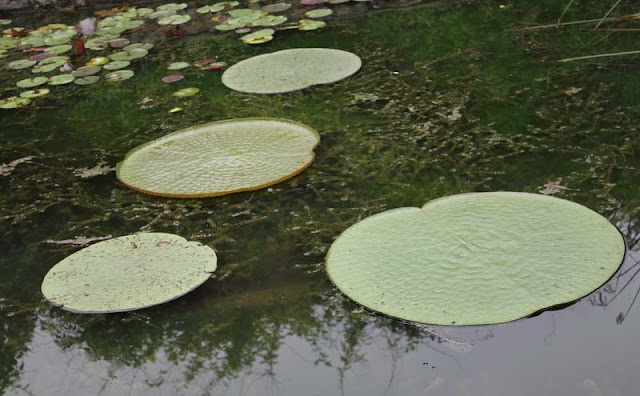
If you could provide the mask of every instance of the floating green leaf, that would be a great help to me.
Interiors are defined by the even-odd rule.
[[[276,26],[282,24],[287,21],[287,17],[283,16],[278,16],[268,15],[259,18],[252,22],[251,23],[252,26],[260,27],[267,26]]]
[[[74,80],[74,84],[82,86],[87,85],[91,85],[96,83],[100,80],[99,76],[92,75],[90,76],[89,76],[78,78]]]
[[[34,61],[25,59],[20,59],[22,60],[17,60],[10,62],[6,65],[7,68],[15,70],[28,68],[36,64],[38,62]]]
[[[47,88],[40,88],[42,89],[31,90],[25,91],[20,94],[20,97],[23,98],[31,99],[40,97],[48,94],[51,91]]]
[[[47,48],[47,52],[49,52],[57,54],[61,54],[70,51],[72,48],[72,46],[67,44],[63,44],[63,45],[52,46],[52,47]]]
[[[315,30],[326,27],[326,22],[322,21],[318,21],[306,19],[300,19],[298,29],[302,31],[310,31]]]
[[[97,58],[92,58],[85,64],[88,66],[97,66],[104,65],[110,62],[110,59],[106,57],[95,57]]]
[[[177,91],[172,94],[173,96],[180,97],[188,97],[196,95],[200,90],[199,88],[191,87],[187,87],[189,88],[184,88]]]
[[[261,29],[249,34],[245,35],[239,38],[244,42],[250,42],[256,40],[262,39],[266,37],[272,37],[275,32],[275,30],[271,29]]]
[[[53,76],[48,79],[48,85],[54,85],[52,86],[60,85],[70,84],[76,77],[70,74],[63,74],[59,75]]]
[[[84,66],[77,69],[70,73],[76,77],[84,77],[93,75],[98,73],[102,68],[101,66],[96,65],[94,66]]]
[[[172,3],[166,3],[168,4],[161,5],[157,7],[156,8],[157,11],[169,10],[170,11],[176,11],[185,9],[188,5],[185,3],[178,3],[180,4]]]
[[[310,127],[290,120],[252,118],[228,120],[201,125],[176,132],[137,147],[129,152],[117,168],[117,178],[128,186],[139,191],[155,195],[184,198],[214,196],[259,189],[281,182],[301,172],[310,165],[314,157],[313,150],[319,141],[319,135]]]
[[[221,11],[225,9],[225,6],[222,4],[213,4],[215,5],[210,5],[201,7],[196,9],[196,12],[202,14],[209,13],[213,13]]]
[[[190,66],[190,63],[186,62],[171,62],[167,67],[168,70],[178,70],[186,68]]]
[[[189,15],[185,15],[179,14],[181,15],[173,15],[162,18],[158,20],[158,24],[161,25],[178,25],[183,24],[191,20],[191,18]]]
[[[256,56],[242,61],[227,69],[222,77],[223,84],[236,91],[251,93],[281,93],[294,91],[315,85],[332,83],[348,77],[357,72],[362,64],[360,58],[355,54],[341,50],[321,48],[302,48],[285,50],[263,55]]]
[[[30,88],[38,86],[44,84],[48,81],[47,77],[40,76],[40,77],[29,78],[21,80],[16,83],[17,86],[21,88]]]
[[[350,227],[332,245],[326,258],[328,275],[340,290],[356,302],[387,315],[417,322],[446,325],[494,324],[515,320],[553,306],[570,302],[585,296],[607,281],[618,269],[625,255],[625,244],[620,233],[607,219],[588,209],[572,202],[536,194],[500,192],[461,194],[434,200],[420,208],[401,208],[374,215]]]
[[[141,58],[147,55],[148,51],[143,48],[140,47],[118,52],[109,56],[110,59],[116,61],[129,61]]]
[[[161,233],[141,233],[102,241],[78,251],[58,263],[48,271],[42,283],[41,289],[44,296],[53,304],[65,310],[80,313],[106,313],[132,311],[164,303],[177,298],[193,290],[208,280],[217,267],[217,258],[214,250],[197,242],[190,242],[177,235]]]
[[[104,65],[103,68],[106,70],[116,70],[124,68],[129,66],[131,62],[129,61],[113,61],[109,63]]]
[[[2,99],[0,101],[0,109],[14,109],[26,106],[31,103],[31,99],[13,96],[8,98]]]
[[[118,82],[129,79],[134,76],[134,72],[131,70],[119,70],[106,74],[104,77],[107,82]]]
[[[305,16],[309,18],[321,18],[329,16],[333,14],[332,10],[328,8],[319,8],[321,9],[317,9],[309,11],[305,13]]]
[[[271,13],[278,13],[286,11],[290,8],[291,8],[291,4],[287,3],[274,3],[276,4],[271,4],[263,6],[261,9],[266,12]]]

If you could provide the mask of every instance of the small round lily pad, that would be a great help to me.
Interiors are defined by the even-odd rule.
[[[272,15],[268,15],[259,18],[252,22],[251,23],[252,26],[260,27],[281,25],[287,21],[287,17],[282,15],[276,16]]]
[[[216,196],[265,188],[297,175],[309,166],[314,158],[314,149],[319,142],[319,134],[310,127],[290,120],[266,118],[249,118],[220,121],[196,126],[176,132],[134,148],[117,167],[117,177],[124,184],[139,191],[155,195],[184,198]]]
[[[168,70],[180,70],[188,67],[191,66],[188,62],[172,62],[174,63],[170,63],[167,67]]]
[[[261,9],[269,13],[278,13],[286,11],[291,8],[291,4],[287,3],[274,3],[276,4],[271,4],[263,6]]]
[[[26,106],[30,104],[32,99],[13,96],[8,98],[2,99],[0,101],[0,109],[14,109]]]
[[[82,86],[87,85],[91,85],[96,83],[100,80],[99,76],[92,75],[84,77],[78,78],[74,80],[74,84]]]
[[[172,11],[178,11],[187,8],[187,3],[166,3],[168,4],[161,5],[157,7],[156,8],[157,11],[161,11],[165,10]]]
[[[246,59],[232,66],[226,70],[222,77],[223,84],[234,90],[247,93],[281,93],[294,91],[315,85],[333,83],[348,77],[357,72],[362,64],[361,59],[355,54],[341,50],[322,48],[300,48],[279,51]]]
[[[104,65],[103,68],[106,70],[116,70],[125,68],[129,66],[131,62],[129,61],[113,61],[109,63]]]
[[[122,49],[125,51],[130,51],[134,49],[140,48],[144,49],[148,51],[154,47],[154,45],[150,43],[132,43],[134,44],[130,44]]]
[[[17,86],[21,88],[30,88],[38,86],[44,84],[48,81],[48,77],[38,76],[40,77],[29,78],[21,80],[16,83]]]
[[[109,59],[116,61],[129,61],[141,58],[147,55],[148,51],[145,49],[140,47],[136,48],[115,53],[116,54],[109,55]]]
[[[177,91],[172,94],[173,96],[180,97],[189,97],[197,94],[200,90],[199,88],[191,87],[187,87],[189,88],[184,88]]]
[[[202,14],[209,13],[213,13],[221,11],[225,9],[225,6],[221,4],[213,4],[215,5],[210,5],[201,7],[196,9],[196,12]]]
[[[101,66],[84,66],[77,69],[70,73],[76,77],[84,77],[93,75],[98,73],[102,68]]]
[[[254,32],[241,37],[240,36],[240,40],[246,42],[267,37],[272,37],[275,32],[275,30],[271,29],[262,29]]]
[[[184,79],[184,76],[177,74],[175,75],[171,75],[163,77],[161,80],[164,83],[172,83],[180,81]]]
[[[173,15],[162,18],[158,20],[158,24],[161,25],[178,25],[183,24],[191,20],[191,17],[188,15],[181,15],[176,14],[178,15]]]
[[[318,21],[307,19],[302,19],[299,21],[299,25],[298,30],[305,31],[310,31],[320,29],[325,27],[326,26],[326,22],[322,21]]]
[[[32,68],[32,73],[48,73],[57,69],[66,63],[65,61],[59,61],[55,63],[45,64],[41,64],[37,65]]]
[[[131,70],[119,70],[106,74],[104,77],[107,82],[118,82],[129,79],[134,76],[134,72]]]
[[[53,46],[46,49],[48,50],[46,51],[56,54],[61,54],[69,51],[72,49],[72,45],[64,44],[62,45]]]
[[[90,60],[85,64],[88,66],[99,66],[104,65],[110,62],[110,59],[106,57],[95,57],[95,58],[88,59]]]
[[[26,98],[31,99],[40,97],[48,94],[51,91],[47,88],[42,88],[40,89],[24,91],[20,95],[21,98]]]
[[[398,208],[371,216],[350,227],[337,238],[327,254],[326,267],[329,277],[340,290],[356,302],[368,308],[390,316],[417,322],[442,325],[476,325],[509,322],[583,297],[602,285],[619,269],[625,255],[625,244],[621,234],[607,219],[585,207],[569,201],[537,194],[508,192],[459,194],[434,200],[419,208]]]
[[[54,76],[53,76],[48,79],[48,85],[53,85],[53,86],[69,84],[75,80],[75,76],[71,74],[62,74]]]
[[[162,233],[140,233],[116,238],[96,243],[69,256],[52,267],[46,275],[42,283],[41,290],[46,299],[65,310],[78,313],[107,313],[131,311],[164,303],[175,299],[195,289],[209,279],[217,266],[217,258],[214,250],[207,246],[197,242],[191,242],[177,235]]]
[[[10,69],[16,70],[23,69],[30,67],[36,64],[38,62],[34,61],[25,59],[20,59],[22,60],[17,60],[7,63],[6,67]]]
[[[333,14],[332,10],[328,8],[319,8],[321,9],[317,9],[309,11],[305,13],[305,16],[309,18],[321,18],[329,16]]]

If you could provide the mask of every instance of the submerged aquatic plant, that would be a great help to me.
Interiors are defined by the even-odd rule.
[[[625,243],[620,233],[607,219],[584,207],[569,201],[536,194],[500,192],[460,194],[434,200],[420,208],[403,208],[391,210],[369,217],[346,230],[331,247],[326,259],[328,275],[340,290],[352,299],[366,307],[390,316],[423,323],[446,325],[472,325],[502,323],[518,319],[556,305],[572,302],[592,292],[605,282],[618,270],[625,256]]]

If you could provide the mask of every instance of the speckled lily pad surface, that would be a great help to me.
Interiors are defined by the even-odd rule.
[[[154,195],[185,198],[215,196],[263,188],[290,178],[307,168],[314,159],[314,148],[319,142],[319,134],[310,127],[290,120],[265,118],[248,118],[221,121],[196,126],[176,132],[137,147],[128,153],[123,161],[118,164],[117,175],[120,181],[133,189]]]
[[[162,233],[141,233],[112,239],[94,244],[71,255],[55,265],[46,275],[41,287],[42,293],[52,303],[66,310],[79,313],[105,313],[131,311],[163,303],[179,297],[191,291],[209,279],[217,267],[217,259],[214,250],[197,242],[190,242],[177,235]]]
[[[453,195],[429,202],[421,208],[402,208],[386,211],[368,218],[348,228],[331,246],[326,261],[328,275],[338,288],[350,298],[366,307],[390,316],[422,323],[446,325],[470,325],[502,323],[519,319],[553,306],[574,301],[588,294],[606,282],[618,269],[625,255],[625,245],[621,234],[607,219],[585,207],[569,201],[537,194],[498,192]]]
[[[279,51],[268,54],[260,55],[246,59],[232,66],[222,75],[222,83],[233,90],[248,93],[272,94],[290,92],[306,88],[314,85],[334,83],[350,76],[357,72],[362,66],[361,59],[356,55],[346,51],[324,48],[300,48]]]

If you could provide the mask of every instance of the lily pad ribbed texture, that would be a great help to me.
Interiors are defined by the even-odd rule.
[[[333,83],[348,77],[357,72],[362,64],[361,59],[355,54],[341,50],[322,48],[298,48],[279,51],[246,59],[234,65],[224,72],[222,79],[223,84],[233,90],[248,93],[270,94],[290,92],[306,88],[315,85]]]
[[[50,302],[72,312],[85,313],[105,313],[131,311],[163,303],[179,297],[191,291],[209,279],[217,266],[217,259],[214,250],[197,242],[190,242],[177,235],[161,233],[141,233],[112,239],[94,244],[75,253],[61,261],[49,270],[43,281],[41,288],[43,294]]]
[[[315,156],[313,150],[319,142],[319,134],[308,126],[289,120],[265,118],[249,118],[228,120],[200,125],[176,132],[133,149],[117,167],[117,178],[128,186],[139,191],[155,195],[185,198],[215,196],[263,188],[285,180],[301,172],[311,164]]]
[[[585,207],[569,201],[537,194],[499,192],[461,194],[434,200],[420,208],[401,208],[374,215],[350,227],[331,246],[326,261],[328,275],[338,288],[350,298],[366,307],[390,316],[422,323],[445,325],[470,325],[502,323],[519,319],[556,305],[572,302],[592,292],[604,283],[618,270],[625,256],[625,245],[621,234],[607,219]]]

